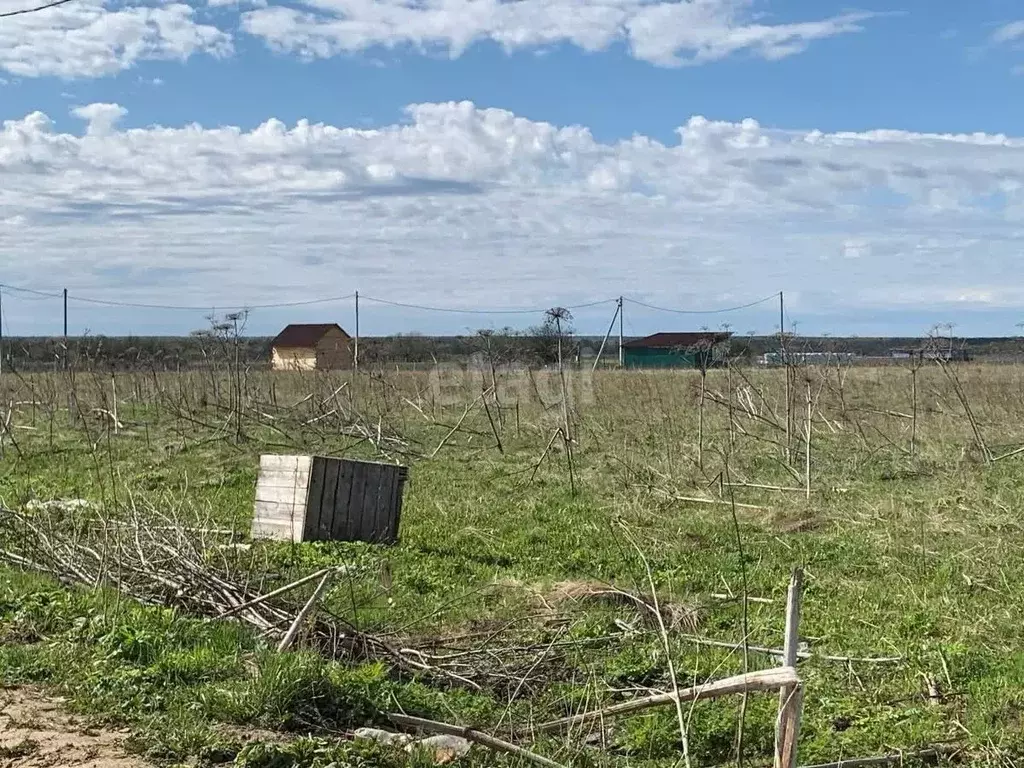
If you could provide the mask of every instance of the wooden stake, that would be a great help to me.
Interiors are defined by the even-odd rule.
[[[603,720],[677,702],[687,702],[710,699],[743,692],[773,690],[797,685],[798,681],[795,669],[789,665],[777,668],[742,674],[670,693],[665,693],[625,702],[602,709],[590,711],[538,725],[533,730],[538,733],[549,733],[561,731],[596,720]]]
[[[792,452],[792,440],[793,418],[792,407],[793,403],[792,392],[792,372],[789,357],[786,351],[784,321],[785,323],[784,294],[780,291],[779,295],[780,309],[780,350],[785,372],[786,423],[785,428],[785,434],[786,440],[784,456],[787,463],[791,463],[793,459]]]
[[[807,416],[805,442],[805,478],[806,498],[809,502],[811,495],[811,450],[812,428],[812,398],[810,381],[806,381],[806,400]]]
[[[704,408],[706,391],[706,367],[702,365],[700,373],[700,388],[698,410],[698,448],[697,453],[698,467],[703,470],[704,466],[703,457]]]
[[[117,434],[120,426],[118,418],[117,390],[116,387],[116,375],[112,370],[111,377],[112,403],[112,407],[111,411],[112,415],[114,430],[115,434]]]
[[[319,598],[325,590],[334,571],[330,571],[324,575],[313,594],[298,614],[277,649],[279,653],[286,651],[293,643],[303,622],[311,612]]]
[[[730,456],[735,451],[735,431],[734,398],[735,394],[731,361],[727,360],[726,364],[727,372],[728,402],[729,433],[729,440]]]
[[[910,447],[911,459],[916,459],[917,439],[917,412],[918,408],[917,383],[917,367],[912,367],[911,372],[912,417]]]
[[[802,703],[802,688],[798,679],[794,684],[783,686],[780,691],[780,701],[777,722],[774,768],[794,768],[796,764],[797,744]],[[782,664],[784,668],[794,668],[798,655],[800,614],[803,583],[803,572],[801,568],[797,568],[793,571],[787,597],[786,622]]]

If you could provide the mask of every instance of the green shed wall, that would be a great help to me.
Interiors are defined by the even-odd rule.
[[[685,368],[694,369],[698,367],[698,352],[675,351],[656,348],[624,348],[624,358],[623,363],[625,368]],[[703,353],[710,356],[710,351]]]

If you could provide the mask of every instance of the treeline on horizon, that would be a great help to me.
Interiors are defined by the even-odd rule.
[[[179,369],[218,367],[236,359],[241,365],[254,368],[269,366],[272,337],[207,333],[184,336],[100,336],[68,337],[67,350],[61,337],[11,337],[2,339],[2,369],[29,372],[62,368],[66,357],[68,364],[80,369],[149,370],[171,371]],[[552,333],[497,331],[455,336],[430,336],[413,333],[360,338],[360,365],[367,368],[395,365],[417,367],[438,362],[466,362],[475,356],[499,364],[545,365],[557,361],[559,335]],[[889,357],[894,350],[919,348],[937,341],[920,337],[786,337],[788,351],[847,353],[862,357]],[[976,360],[1009,361],[1024,359],[1024,338],[1019,337],[947,338],[940,342],[965,350]],[[752,363],[765,353],[779,350],[779,336],[733,336],[729,357],[740,363]],[[563,360],[570,364],[586,362],[590,366],[600,347],[603,337],[561,334]],[[617,358],[617,336],[610,337],[601,358],[612,365]]]

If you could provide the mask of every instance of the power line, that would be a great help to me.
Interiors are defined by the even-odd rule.
[[[546,312],[550,307],[527,309],[506,309],[500,310],[496,309],[484,310],[448,308],[421,305],[398,302],[367,296],[361,294],[360,298],[370,301],[395,307],[445,313],[484,315],[493,314],[499,315],[516,314],[536,314]],[[570,310],[581,309],[615,302],[618,300],[610,298],[582,304],[563,307]]]
[[[52,298],[60,298],[60,295],[53,295],[48,294],[44,295],[22,295],[18,297],[18,303],[29,302],[39,302],[46,301]],[[17,292],[17,289],[6,285],[0,284],[0,289]]]
[[[45,292],[32,289],[18,287],[6,284],[0,284],[0,288],[6,289],[6,290],[29,294],[43,298],[60,298],[62,294]]]
[[[177,305],[128,302],[77,296],[69,293],[68,300],[103,306],[140,309],[195,311],[207,311],[214,307],[210,304],[204,305]],[[348,294],[343,296],[336,296],[297,301],[260,304],[226,305],[220,309],[268,309],[293,307],[335,302],[353,298],[354,294]],[[0,287],[16,292],[29,294],[42,298],[62,298],[62,293],[53,293],[3,284]]]
[[[125,308],[201,311],[210,310],[212,305],[200,306],[165,305],[125,302],[88,298],[69,295],[69,299],[82,303]],[[315,299],[265,304],[247,304],[219,307],[223,309],[231,309],[248,310],[282,308],[337,302],[352,298],[355,294],[348,294],[343,296],[335,296]]]
[[[0,18],[5,18],[36,13],[67,4],[74,0],[54,0],[38,6],[12,11],[4,12],[0,13]]]
[[[775,299],[780,295],[776,292],[771,295],[743,305],[725,308],[702,310],[686,310],[667,308],[653,305],[627,297],[623,297],[625,301],[653,310],[681,314],[719,314],[737,311],[759,305]]]
[[[136,309],[179,311],[208,311],[214,308],[225,310],[252,310],[286,308],[341,302],[355,297],[354,293],[344,295],[283,302],[256,304],[242,304],[218,306],[214,303],[202,305],[155,304],[103,299],[75,295],[68,293],[68,299],[75,302],[103,306]],[[360,299],[393,307],[441,313],[475,315],[526,315],[546,312],[550,307],[507,309],[468,309],[433,306],[394,301],[360,294]],[[776,299],[778,292],[769,296],[738,306],[714,309],[694,310],[677,309],[658,306],[624,296],[623,301],[652,310],[687,315],[723,314],[753,307]],[[37,300],[62,298],[63,292],[50,292],[0,283],[0,288],[17,293],[35,296]],[[617,299],[609,298],[567,306],[566,309],[575,310],[615,303]]]

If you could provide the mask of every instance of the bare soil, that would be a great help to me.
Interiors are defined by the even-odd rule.
[[[0,689],[0,768],[145,768],[149,765],[137,758],[128,756],[122,746],[126,733],[113,730],[92,728],[82,719],[69,714],[63,709],[62,702],[29,688]]]

